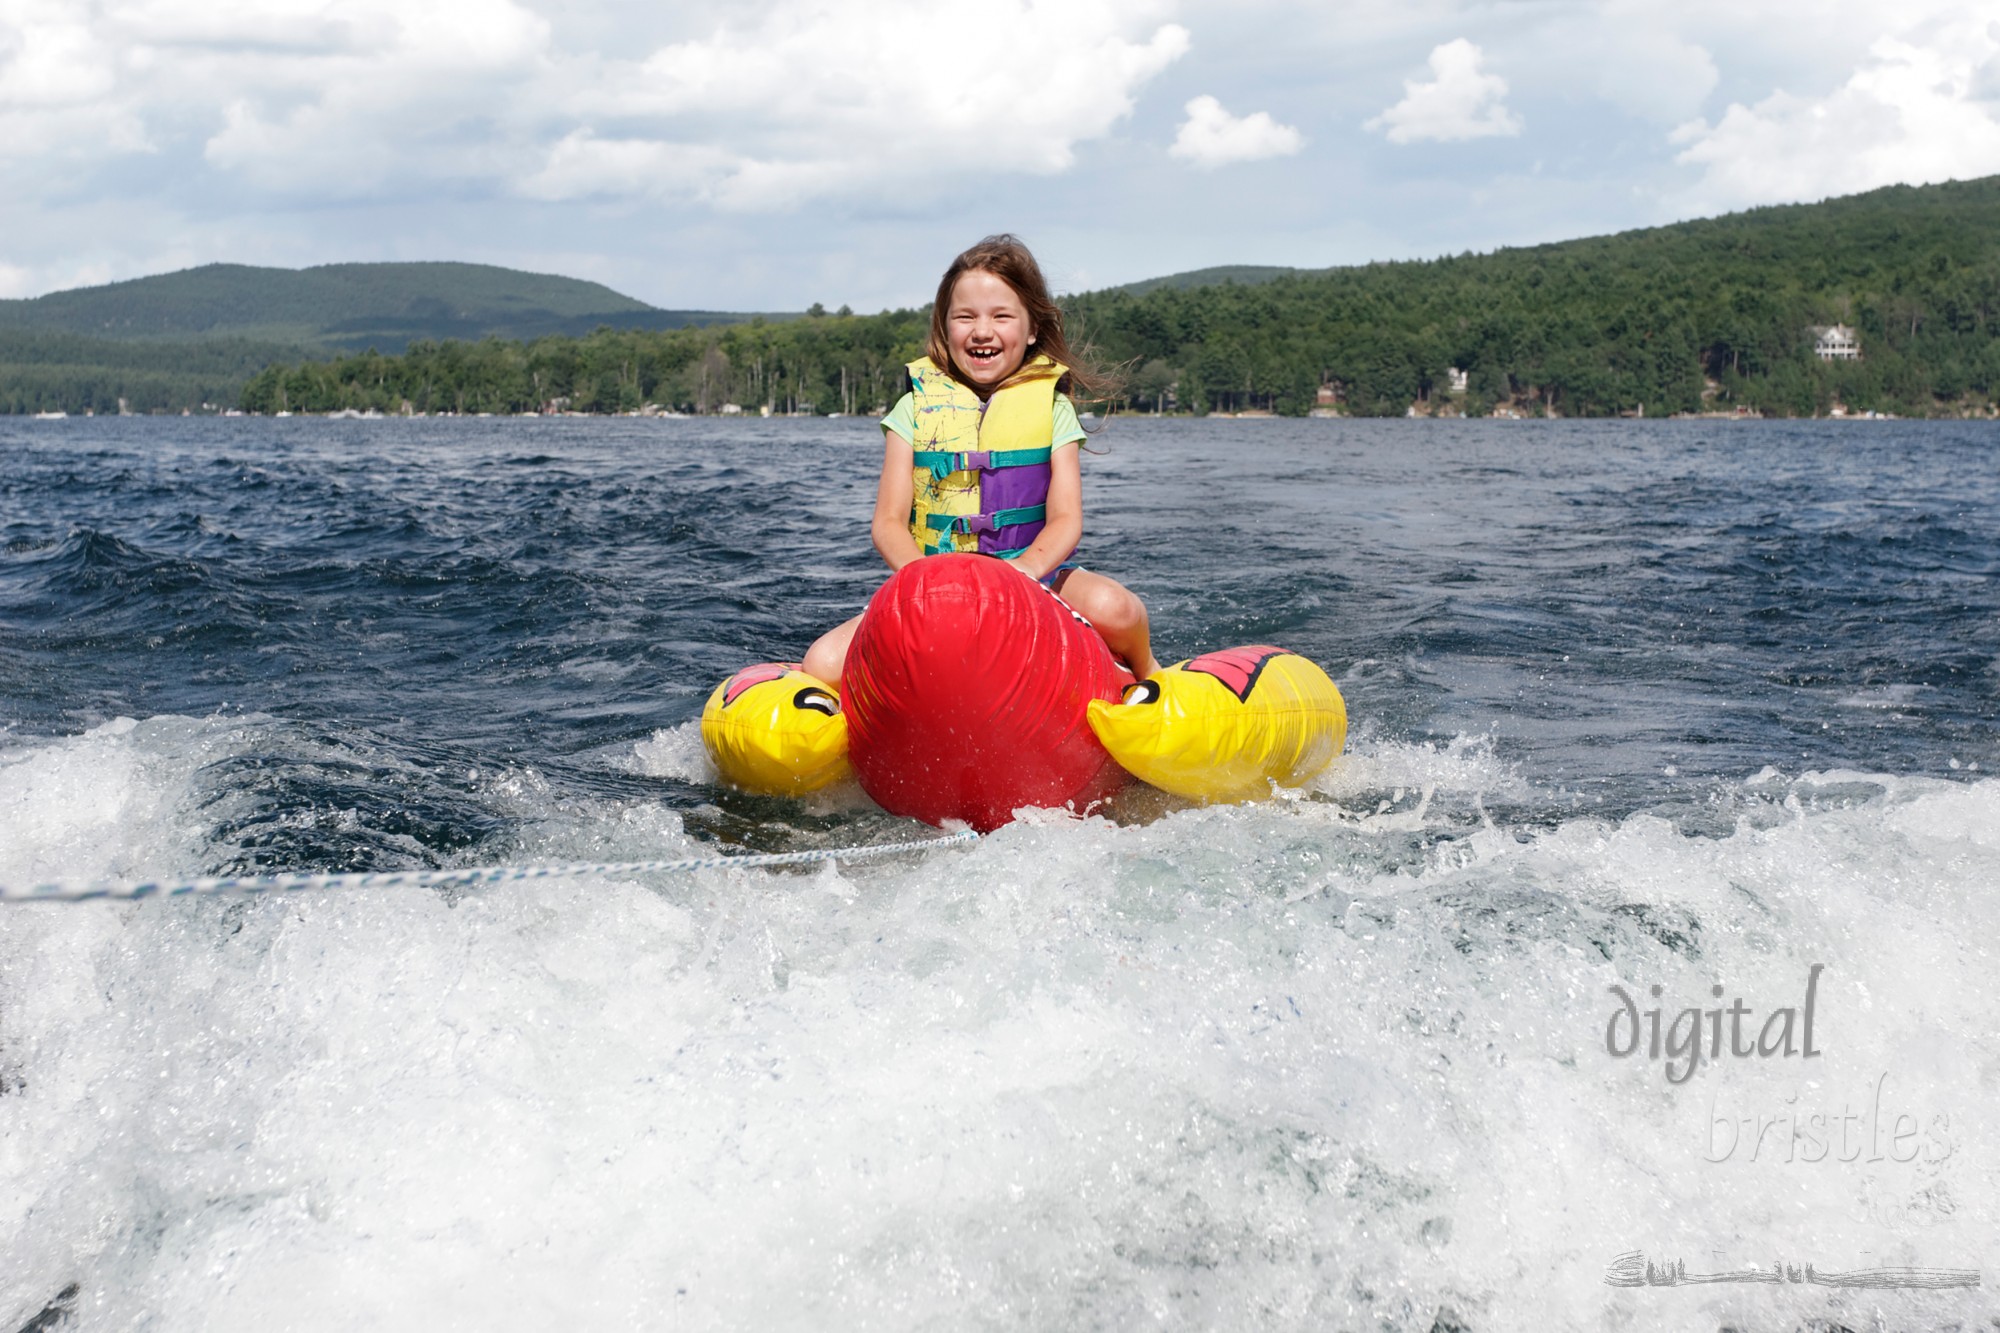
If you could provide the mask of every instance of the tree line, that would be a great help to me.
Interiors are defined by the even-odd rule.
[[[1743,409],[1800,417],[1844,407],[1925,416],[1990,410],[2000,386],[2000,178],[1917,189],[1898,187],[1822,204],[1769,209],[1623,235],[1494,253],[1285,276],[1260,285],[1090,294],[1071,303],[1079,323],[1099,345],[1138,368],[1128,390],[1135,405],[1174,401],[1198,411],[1258,409],[1299,414],[1328,396],[1356,415],[1404,414],[1413,404],[1482,413],[1500,405],[1574,416]],[[1861,360],[1826,362],[1814,355],[1819,329],[1838,323],[1858,333]],[[1452,394],[1453,369],[1465,372],[1466,390]]]
[[[1920,188],[1897,187],[1815,205],[1774,208],[1613,236],[1476,255],[1285,274],[1264,282],[1089,293],[1065,301],[1073,335],[1125,370],[1117,407],[1137,411],[1404,414],[1411,409],[1485,414],[1499,407],[1568,417],[1743,410],[1801,417],[1844,408],[1937,416],[1990,410],[2000,391],[2000,178]],[[633,411],[648,403],[681,411],[870,412],[893,400],[904,362],[921,353],[927,311],[827,315],[817,310],[802,320],[644,333],[605,331],[581,338],[413,346],[403,357],[361,356],[271,368],[251,381],[241,401],[250,410],[517,411]],[[1824,362],[1813,352],[1819,329],[1839,323],[1858,333],[1860,360]]]
[[[1568,417],[1740,410],[1801,417],[1835,409],[1935,416],[1991,412],[2000,393],[2000,178],[1935,186],[1896,187],[1819,204],[1779,207],[1611,236],[1474,255],[1274,275],[1268,280],[1188,287],[1166,282],[1085,294],[1064,301],[1073,336],[1123,372],[1114,407],[1145,412],[1335,411],[1355,415],[1402,415],[1410,410],[1478,415],[1501,409]],[[862,315],[814,307],[805,317],[665,330],[612,330],[523,341],[418,341],[397,356],[366,352],[326,360],[288,359],[249,376],[236,400],[245,411],[632,412],[648,406],[685,412],[871,413],[894,401],[906,362],[921,354],[929,312],[917,308]],[[1823,362],[1813,354],[1818,329],[1838,323],[1857,332],[1860,360]]]
[[[648,405],[694,413],[769,409],[783,413],[869,412],[899,393],[904,364],[921,354],[928,312],[905,310],[868,316],[816,313],[801,318],[660,331],[600,329],[584,337],[551,336],[529,341],[418,341],[397,357],[371,351],[327,361],[307,361],[267,368],[243,387],[241,406],[256,412],[357,410],[474,413],[568,412],[630,413]]]
[[[304,356],[302,347],[233,337],[192,342],[112,340],[60,333],[0,330],[0,415],[54,411],[105,415],[214,410],[237,406],[246,381],[273,362]]]

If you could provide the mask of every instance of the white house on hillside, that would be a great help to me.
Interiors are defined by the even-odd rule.
[[[1816,329],[1817,337],[1815,352],[1820,360],[1851,360],[1860,358],[1860,347],[1854,331],[1842,324],[1829,327]]]

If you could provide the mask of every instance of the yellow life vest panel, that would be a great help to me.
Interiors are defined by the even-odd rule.
[[[1023,552],[1039,534],[1046,520],[1055,393],[1067,367],[1039,354],[985,400],[926,357],[909,364],[914,423],[913,498],[909,527],[921,553],[978,552],[1007,557]]]

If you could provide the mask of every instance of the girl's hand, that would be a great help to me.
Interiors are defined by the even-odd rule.
[[[1072,444],[1055,449],[1051,459],[1051,479],[1046,501],[1046,518],[1043,530],[1028,548],[1010,561],[1038,580],[1049,571],[1056,568],[1075,551],[1082,533],[1082,512],[1079,449]]]

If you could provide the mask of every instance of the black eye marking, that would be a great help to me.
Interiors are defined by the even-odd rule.
[[[1160,684],[1157,680],[1148,679],[1135,682],[1125,688],[1121,701],[1126,704],[1150,704],[1157,703],[1161,697],[1162,692]]]
[[[829,716],[837,715],[840,711],[838,699],[824,689],[809,686],[801,689],[794,696],[793,703],[798,709],[817,711]]]

